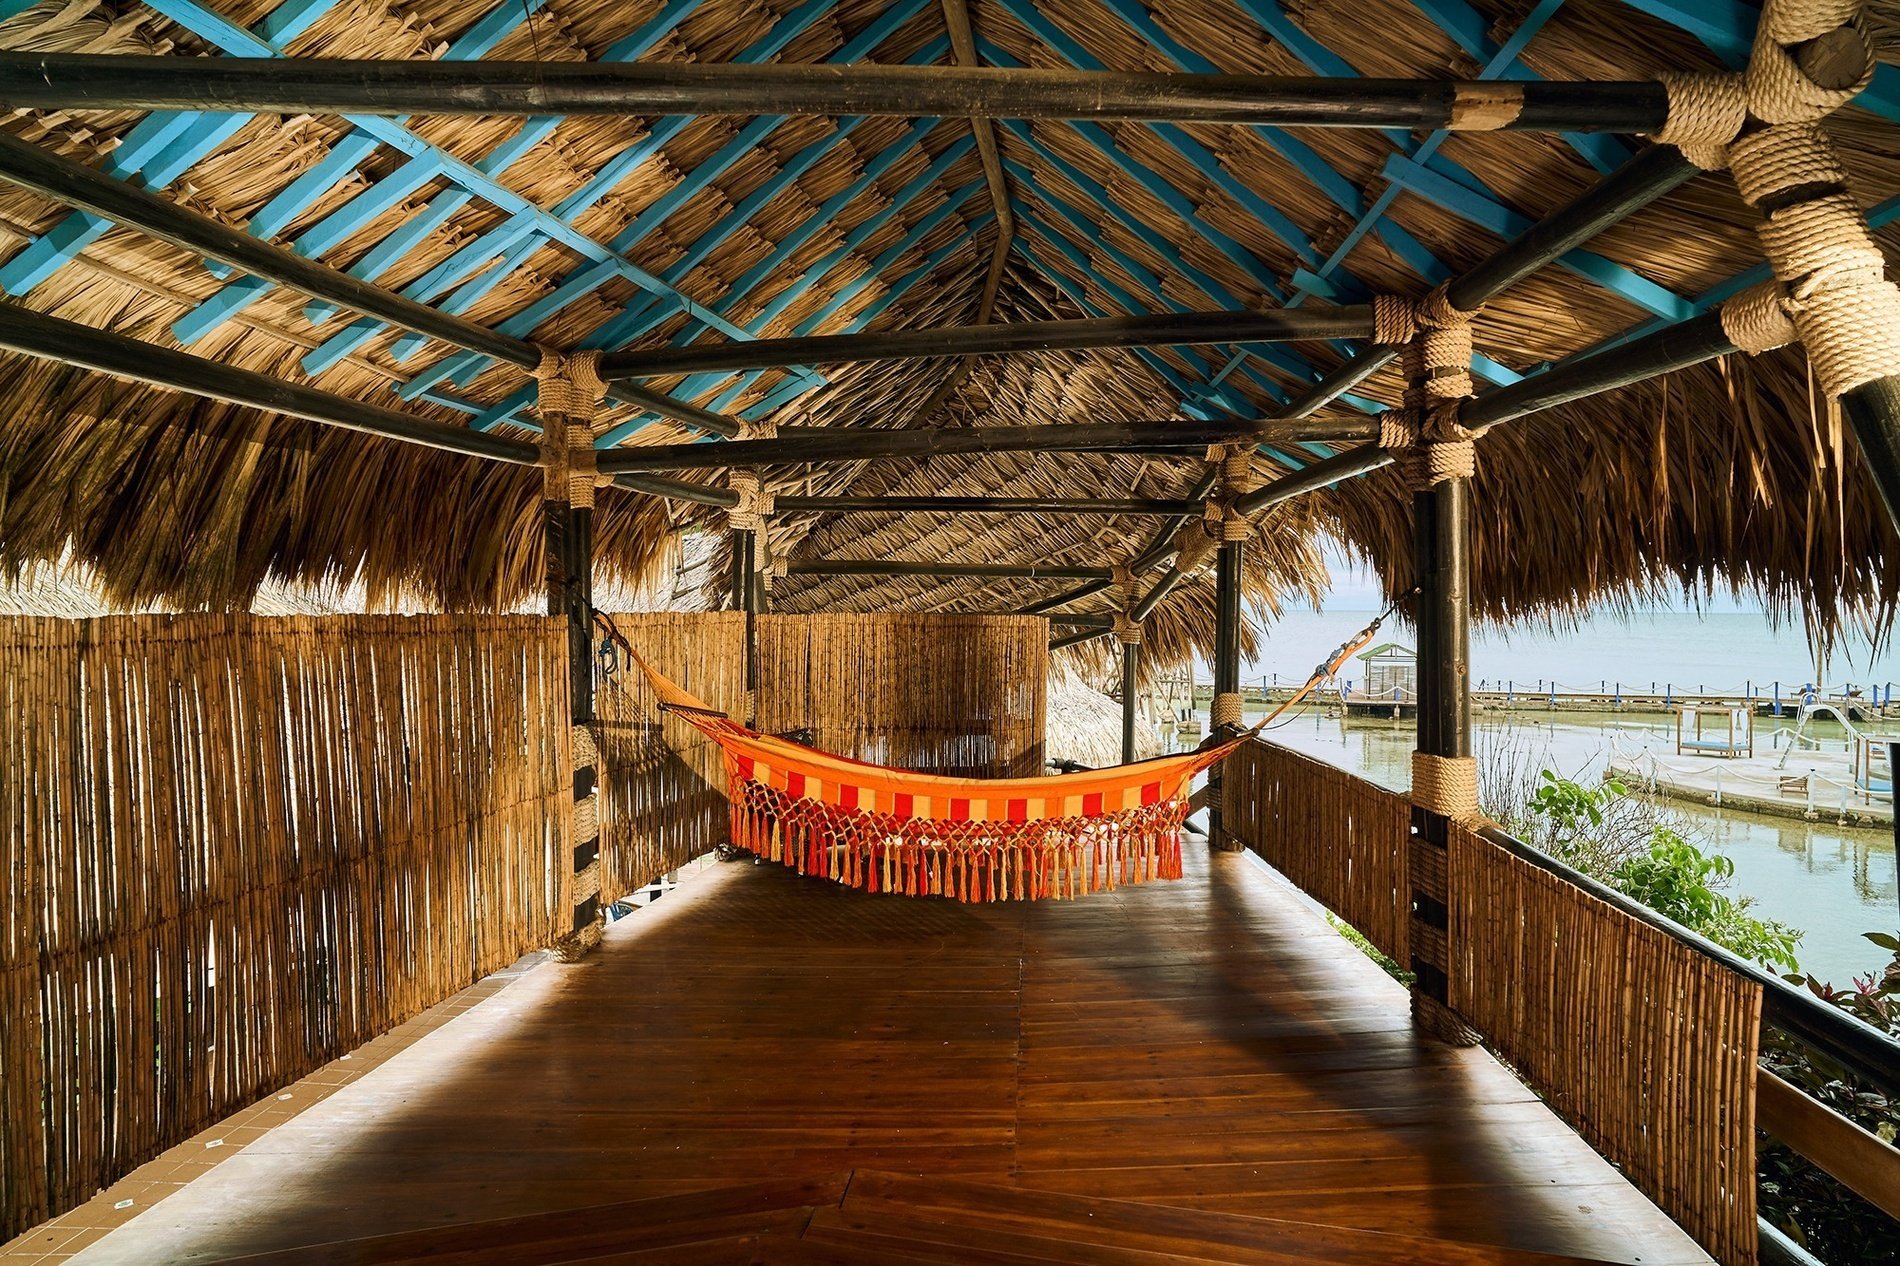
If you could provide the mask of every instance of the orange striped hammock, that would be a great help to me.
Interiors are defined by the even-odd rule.
[[[732,815],[732,843],[757,855],[870,892],[941,896],[967,902],[1068,897],[1181,875],[1181,833],[1194,777],[1231,753],[1251,733],[1202,750],[1074,774],[1028,778],[982,779],[929,775],[845,758],[749,729],[681,688],[635,656],[664,709],[716,741],[723,753]]]

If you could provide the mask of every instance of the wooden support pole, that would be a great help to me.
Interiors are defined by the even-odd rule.
[[[1889,377],[1865,384],[1842,395],[1841,405],[1890,519],[1896,528],[1900,530],[1900,378]]]
[[[593,541],[591,469],[570,477],[570,461],[591,453],[591,417],[568,413],[574,392],[551,390],[552,382],[541,383],[541,410],[547,466],[543,504],[545,583],[548,615],[565,620],[573,745],[572,922],[567,934],[556,941],[555,951],[565,959],[578,959],[598,943],[601,924],[599,902],[601,795],[595,742],[590,731],[594,716],[592,632],[592,585]]]
[[[1121,691],[1122,689],[1122,764],[1133,764],[1136,759],[1136,744],[1138,697],[1137,681],[1139,673],[1141,646],[1139,642],[1123,643]]]
[[[1129,498],[1051,498],[963,496],[926,497],[922,496],[814,496],[780,495],[774,500],[774,514],[817,513],[861,513],[1036,514],[1073,515],[1151,515],[1174,516],[1199,513],[1202,505],[1199,501]]]
[[[441,423],[111,333],[9,304],[0,304],[0,348],[169,389],[445,451],[521,465],[538,465],[541,453],[533,444]]]
[[[640,348],[603,357],[601,371],[608,378],[662,377],[706,372],[930,358],[959,355],[990,355],[1069,350],[1282,342],[1371,336],[1373,328],[1371,307],[1360,305],[1325,309],[1251,310],[1153,314],[703,343],[679,347]]]
[[[1178,451],[1199,457],[1210,444],[1252,440],[1270,443],[1361,439],[1377,434],[1372,422],[1340,424],[1285,424],[1271,419],[1231,419],[1219,421],[1096,423],[1032,426],[990,426],[892,430],[855,426],[811,428],[769,439],[645,446],[603,451],[599,469],[612,474],[810,463],[814,464],[1008,452],[1149,452]]]
[[[1224,713],[1223,708],[1237,712],[1240,692],[1239,666],[1244,550],[1243,541],[1223,541],[1216,557],[1216,625],[1209,735],[1216,738],[1221,730],[1239,726],[1240,716]],[[1223,830],[1221,765],[1215,764],[1207,772],[1208,838],[1212,848],[1227,851],[1233,846]]]
[[[869,576],[1021,579],[1063,579],[1112,580],[1112,569],[1086,566],[1045,564],[1022,565],[1010,564],[968,564],[915,562],[899,560],[828,560],[794,560],[787,567],[788,575],[825,576]]]
[[[1665,88],[1654,81],[1423,80],[859,65],[360,60],[9,53],[0,56],[0,106],[10,110],[179,110],[259,114],[510,115],[784,115],[1002,118],[1223,123],[1250,126],[1655,133],[1669,113]]]
[[[429,336],[459,348],[484,354],[532,371],[539,365],[540,351],[532,344],[364,281],[265,240],[231,228],[133,184],[64,157],[38,145],[0,133],[0,178],[58,203],[136,229],[179,248],[214,259],[262,279]],[[732,437],[741,431],[736,420],[636,385],[610,385],[607,397],[708,432]]]
[[[1414,494],[1414,569],[1419,588],[1414,607],[1418,646],[1417,752],[1430,759],[1464,761],[1471,756],[1471,714],[1469,690],[1469,480],[1456,477]],[[1407,869],[1412,902],[1410,935],[1414,1017],[1431,1035],[1460,1045],[1474,1041],[1450,1009],[1449,882],[1447,859],[1450,818],[1424,803],[1430,797],[1415,786]],[[1421,777],[1422,762],[1414,759],[1414,779]]]

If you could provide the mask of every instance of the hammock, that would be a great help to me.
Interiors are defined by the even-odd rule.
[[[1150,880],[1181,877],[1181,833],[1195,776],[1217,763],[1299,700],[1377,631],[1378,620],[1328,659],[1301,690],[1253,728],[1214,746],[1114,767],[1046,777],[983,779],[930,775],[846,758],[752,730],[668,680],[614,634],[641,669],[664,710],[692,725],[721,747],[728,779],[732,844],[771,860],[866,891],[948,897],[965,902],[1070,897]]]

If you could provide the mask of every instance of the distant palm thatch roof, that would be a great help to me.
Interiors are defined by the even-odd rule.
[[[974,323],[999,232],[967,120],[412,118],[404,153],[333,117],[186,117],[71,111],[13,116],[5,128],[372,280],[555,347]],[[268,581],[410,594],[447,607],[516,606],[540,585],[539,476],[197,400],[20,357],[0,356],[0,569],[76,556],[120,605],[243,606]],[[1005,321],[1168,310],[1282,306],[1305,285],[1319,304],[1387,291],[1416,296],[1586,187],[1635,142],[1524,133],[1451,134],[1422,157],[1418,138],[1379,131],[1008,122],[996,126],[1016,232],[991,317]],[[1674,588],[1742,587],[1816,622],[1885,631],[1900,595],[1900,548],[1838,418],[1818,405],[1799,350],[1726,360],[1543,414],[1485,438],[1476,485],[1475,600],[1486,617],[1549,618]],[[491,9],[450,0],[356,0],[271,19],[268,0],[178,0],[159,11],[128,0],[45,0],[0,23],[0,49],[199,55],[232,52],[235,27],[308,57],[949,62],[941,5],[853,0],[509,0]],[[457,424],[532,431],[528,376],[266,287],[250,293],[196,257],[124,229],[95,230],[41,199],[0,184],[0,283],[31,308]],[[945,360],[655,381],[650,385],[730,413],[822,426],[1015,425],[1270,413],[1293,389],[1341,361],[1340,346],[1297,344],[1236,358],[1232,347],[1040,354],[961,365]],[[1477,75],[1525,19],[1526,5],[1359,0],[1303,3],[972,0],[978,51],[986,64],[1442,78]],[[1483,372],[1508,380],[1649,321],[1671,321],[1760,260],[1748,213],[1725,176],[1704,175],[1493,303],[1475,325]],[[1108,565],[1141,552],[1155,519],[852,515],[781,516],[770,532],[776,555]],[[766,472],[781,492],[1183,497],[1205,467],[1188,458],[1086,454],[792,467]],[[1749,35],[1694,5],[1578,0],[1537,14],[1514,75],[1623,79],[1720,65]],[[1374,564],[1393,593],[1410,584],[1409,497],[1389,471],[1278,506],[1262,519],[1246,577],[1255,619],[1324,579],[1317,543],[1331,535]],[[783,609],[1009,610],[1053,593],[1046,581],[789,577],[775,587]],[[596,518],[604,574],[637,585],[671,563],[682,530],[721,525],[719,512],[608,489]],[[1891,216],[1900,160],[1886,92],[1830,121],[1863,200]],[[1149,633],[1154,661],[1175,662],[1212,642],[1211,586],[1198,580],[1169,597]],[[686,433],[623,409],[609,417],[613,443],[664,443]],[[1256,465],[1269,478],[1332,451],[1301,444],[1262,451]],[[1388,370],[1331,415],[1355,419],[1398,395]],[[1887,44],[1900,4],[1879,0],[1873,18]],[[590,243],[620,259],[587,283]],[[1104,592],[1070,608],[1103,614],[1120,600]]]

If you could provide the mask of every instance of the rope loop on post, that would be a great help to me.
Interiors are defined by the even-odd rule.
[[[1454,307],[1442,285],[1409,306],[1414,334],[1403,346],[1402,361],[1406,382],[1402,407],[1381,413],[1379,446],[1397,455],[1409,488],[1421,490],[1453,478],[1470,478],[1476,470],[1472,435],[1458,421],[1458,408],[1475,391],[1470,371],[1473,350],[1471,320],[1474,314]]]
[[[762,532],[775,504],[773,494],[764,489],[760,476],[755,471],[735,470],[729,473],[727,479],[728,489],[738,496],[738,502],[726,510],[729,529]]]
[[[1130,610],[1124,609],[1115,613],[1113,617],[1113,633],[1120,643],[1125,646],[1140,646],[1143,642],[1143,624],[1134,618]]]
[[[1729,147],[1735,182],[1746,200],[1765,213],[1756,230],[1781,288],[1783,309],[1801,339],[1824,394],[1835,398],[1871,381],[1900,374],[1900,290],[1886,280],[1884,258],[1846,184],[1846,174],[1817,123],[1780,124],[1751,133]]]
[[[1474,757],[1446,757],[1415,750],[1412,754],[1412,782],[1410,797],[1413,803],[1427,810],[1457,821],[1470,822],[1479,818],[1477,765]]]
[[[1757,355],[1793,343],[1798,336],[1779,283],[1771,280],[1745,290],[1726,301],[1719,310],[1724,333],[1744,354]]]
[[[1410,342],[1417,330],[1415,302],[1404,297],[1390,294],[1375,294],[1372,298],[1375,343],[1391,346],[1402,346]]]
[[[574,507],[592,507],[597,477],[593,430],[597,406],[606,388],[598,373],[599,351],[560,353],[543,348],[537,372],[537,409],[542,427],[541,448],[544,466],[544,496],[549,500],[564,500]]]
[[[1812,124],[1848,103],[1872,81],[1876,57],[1862,17],[1862,0],[1767,0],[1762,7],[1749,63],[1742,73],[1699,73],[1662,76],[1670,105],[1665,125],[1652,139],[1677,146],[1692,163],[1708,171],[1729,165],[1732,148],[1751,118],[1766,125]]]
[[[1215,695],[1212,700],[1210,718],[1212,726],[1216,729],[1228,728],[1235,729],[1242,728],[1244,717],[1242,695],[1236,692],[1223,692]]]
[[[1171,542],[1175,555],[1175,569],[1183,576],[1195,574],[1204,568],[1213,558],[1216,552],[1216,535],[1210,535],[1205,519],[1189,522],[1176,532]]]

